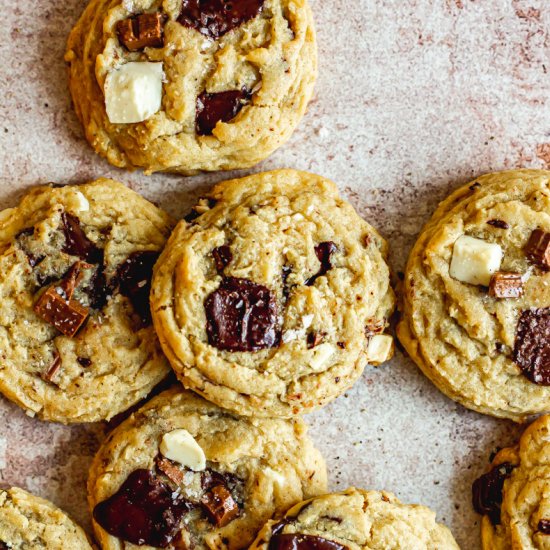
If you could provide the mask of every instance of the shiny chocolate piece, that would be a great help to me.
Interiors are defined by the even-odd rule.
[[[165,17],[159,13],[146,13],[119,21],[116,26],[117,34],[120,42],[130,51],[137,51],[142,50],[147,47],[158,48],[163,47],[164,43],[164,33],[163,26]]]
[[[489,295],[496,298],[518,298],[522,296],[523,292],[523,287],[522,274],[518,273],[504,272],[496,272],[491,277],[489,287]]]
[[[269,550],[348,550],[348,547],[340,543],[323,538],[315,535],[293,534],[277,534],[270,539]]]
[[[157,469],[169,478],[174,483],[179,486],[183,482],[184,478],[184,474],[182,470],[175,464],[170,460],[166,458],[161,455],[157,455],[155,462]]]
[[[502,229],[509,229],[510,225],[505,221],[500,219],[492,219],[487,221],[487,225],[488,224],[494,227]]]
[[[474,482],[472,488],[472,503],[476,512],[482,515],[487,515],[494,526],[500,524],[500,510],[503,498],[502,493],[505,480],[510,476],[514,468],[512,464],[505,462],[495,467],[489,472],[483,475]]]
[[[209,344],[221,350],[234,351],[257,351],[263,349],[275,347],[279,345],[281,334],[277,304],[274,294],[266,287],[242,278],[227,277],[222,280],[220,287],[209,295],[204,302],[207,320],[206,328]]]
[[[61,214],[62,225],[62,229],[65,236],[65,243],[62,249],[65,253],[79,257],[80,259],[93,264],[102,263],[103,259],[103,251],[96,246],[92,241],[88,239],[80,224],[80,220],[74,215],[65,212]]]
[[[263,7],[264,0],[183,0],[181,11],[177,19],[180,24],[195,29],[204,35],[210,38],[217,39],[226,33],[258,15]]]
[[[139,469],[130,474],[117,492],[106,500],[96,505],[93,511],[93,516],[96,522],[110,534],[125,541],[138,545],[147,545],[163,548],[168,547],[181,530],[183,517],[193,507],[182,496],[174,492],[171,487],[157,478],[151,470]]]
[[[120,293],[128,298],[132,304],[136,312],[140,317],[143,326],[147,326],[151,324],[151,318],[149,298],[153,268],[160,254],[155,251],[142,251],[132,253],[118,268],[116,278],[119,288]]]
[[[550,308],[528,309],[522,312],[518,322],[513,353],[513,359],[526,377],[535,384],[546,386],[550,385]]]
[[[219,527],[223,527],[239,516],[240,510],[231,493],[225,485],[217,485],[204,494],[201,500],[201,503],[211,523]]]
[[[222,245],[222,246],[215,248],[212,252],[217,271],[222,274],[226,266],[230,264],[233,258],[229,245]]]
[[[539,522],[537,527],[538,531],[546,535],[550,535],[550,519],[541,519]]]
[[[251,95],[244,87],[243,89],[212,93],[203,92],[198,96],[196,106],[196,130],[197,134],[202,136],[211,135],[218,122],[228,122],[235,118],[242,108],[251,99]]]
[[[532,233],[525,248],[525,252],[528,259],[533,263],[543,269],[546,270],[550,269],[550,233],[544,231],[540,229],[535,229]]]
[[[312,286],[318,278],[325,275],[332,267],[331,257],[338,249],[335,243],[331,241],[327,241],[315,246],[315,252],[317,257],[321,264],[319,271],[314,275],[306,280],[304,284],[307,286]]]

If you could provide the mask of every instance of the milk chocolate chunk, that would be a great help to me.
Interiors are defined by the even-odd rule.
[[[332,267],[331,256],[338,250],[336,244],[331,241],[326,241],[328,242],[323,242],[316,246],[315,247],[315,252],[317,257],[321,264],[319,271],[314,275],[305,281],[305,285],[309,286],[313,285],[318,278],[325,275]]]
[[[201,503],[210,521],[218,527],[222,527],[226,525],[236,518],[240,513],[239,508],[228,489],[223,485],[217,485],[202,496]]]
[[[503,498],[502,493],[505,480],[510,476],[514,468],[512,464],[506,462],[497,466],[487,473],[483,475],[474,482],[472,488],[472,503],[476,512],[483,515],[487,515],[495,526],[500,524],[500,511]]]
[[[57,350],[54,353],[53,361],[52,362],[45,373],[42,376],[43,379],[49,382],[51,382],[54,377],[60,369],[62,364],[61,357]]]
[[[539,522],[537,527],[538,531],[546,535],[550,535],[550,519],[541,519]]]
[[[233,257],[229,245],[222,245],[222,246],[215,248],[212,252],[217,271],[222,274],[226,266],[232,261]]]
[[[550,233],[544,231],[540,229],[535,229],[532,233],[525,248],[525,252],[528,259],[535,264],[545,270],[550,269]]]
[[[518,322],[512,360],[519,366],[523,373],[531,382],[545,386],[550,385],[550,308],[528,309],[522,312]]]
[[[96,505],[93,511],[93,516],[96,522],[110,534],[125,541],[138,545],[146,545],[163,548],[168,547],[182,528],[182,520],[185,514],[191,509],[191,505],[180,495],[173,491],[171,487],[157,478],[151,470],[140,469],[131,473],[117,492],[106,500]]]
[[[251,95],[244,87],[243,89],[212,93],[203,92],[198,96],[196,106],[196,131],[198,135],[211,135],[218,122],[228,122],[237,116],[244,105],[249,101]]]
[[[45,291],[34,306],[34,310],[39,316],[66,336],[72,337],[76,334],[87,318],[90,310],[75,300],[68,299],[61,287],[57,286],[52,286]]]
[[[116,27],[118,37],[120,42],[130,51],[138,51],[148,47],[159,48],[164,45],[163,25],[164,21],[163,15],[159,13],[147,13],[119,21]]]
[[[489,286],[489,295],[496,298],[519,298],[523,293],[523,286],[522,275],[518,273],[504,272],[497,272],[492,275]]]
[[[80,221],[77,217],[71,214],[65,212],[61,215],[62,225],[62,229],[65,236],[65,242],[62,251],[68,254],[76,256],[85,261],[93,264],[103,262],[103,251],[96,246],[86,235],[81,226]]]
[[[340,543],[333,541],[314,535],[292,534],[279,534],[272,537],[268,550],[347,550],[348,547]]]
[[[236,351],[255,351],[278,346],[281,338],[281,328],[279,322],[277,302],[273,293],[266,287],[242,278],[227,277],[222,280],[221,286],[207,297],[204,304],[207,318],[207,324],[206,329],[209,343],[221,350]]]
[[[178,486],[184,481],[184,475],[183,471],[170,460],[166,458],[161,455],[157,455],[155,462],[157,469],[165,475]]]
[[[216,39],[247,21],[257,16],[260,12],[264,4],[264,0],[183,0],[180,14],[178,18],[178,22],[183,25],[195,29],[204,35],[210,38]]]

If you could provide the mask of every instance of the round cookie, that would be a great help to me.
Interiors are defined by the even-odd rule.
[[[483,550],[542,549],[550,549],[550,416],[542,416],[530,425],[521,437],[518,445],[500,450],[492,461],[489,471],[478,479],[473,486],[473,504],[477,512],[484,515],[481,522],[482,544]]]
[[[459,548],[449,530],[443,525],[436,523],[434,512],[424,506],[403,504],[391,493],[351,488],[343,492],[325,495],[298,504],[289,510],[282,520],[273,520],[267,523],[258,535],[250,550],[285,550],[289,549],[302,550],[312,549],[323,550],[385,550],[390,548],[397,550],[458,550]]]
[[[376,365],[392,354],[392,338],[383,334],[394,306],[394,296],[389,283],[389,270],[385,262],[387,245],[373,228],[359,217],[351,206],[339,197],[336,185],[320,176],[292,170],[279,170],[221,183],[176,227],[154,271],[151,299],[153,320],[164,350],[182,383],[220,406],[246,415],[289,416],[318,408],[347,390],[360,376],[367,360]]]
[[[31,189],[18,206],[0,212],[0,391],[32,415],[64,423],[108,419],[144,398],[170,371],[151,323],[148,299],[152,267],[170,232],[173,223],[167,214],[120,183],[105,178],[78,186],[44,186]]]
[[[486,414],[522,421],[529,415],[550,410],[550,275],[549,271],[550,251],[550,171],[518,170],[485,175],[452,193],[439,207],[420,235],[410,255],[406,269],[403,293],[403,315],[398,327],[398,337],[414,361],[442,392],[467,407]]]
[[[104,550],[137,548],[137,543],[158,547],[231,550],[246,548],[264,523],[275,514],[280,514],[300,500],[317,495],[326,490],[326,473],[324,461],[307,436],[305,424],[300,419],[290,420],[239,417],[217,407],[178,385],[153,399],[114,431],[100,449],[92,465],[88,484],[89,500],[93,513],[96,536]]]
[[[69,65],[71,90],[76,112],[84,127],[86,136],[93,148],[115,166],[131,169],[142,168],[147,172],[168,171],[188,174],[201,170],[225,170],[249,167],[264,159],[289,138],[305,111],[312,93],[317,70],[316,42],[312,14],[306,0],[242,0],[232,3],[221,0],[91,0],[69,37],[65,58]]]
[[[57,550],[75,549],[84,550],[93,550],[84,531],[68,517],[65,513],[48,501],[33,495],[19,488],[11,488],[6,490],[0,490],[0,549],[19,550],[36,550],[40,549]]]

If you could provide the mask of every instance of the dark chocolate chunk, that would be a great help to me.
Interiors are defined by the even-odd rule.
[[[94,266],[81,261],[76,261],[71,267],[68,272],[60,283],[59,286],[63,291],[67,299],[70,300],[72,297],[76,288],[81,281],[84,275],[84,270],[92,268]]]
[[[61,216],[65,238],[65,242],[62,251],[68,254],[76,256],[89,263],[95,264],[103,262],[103,251],[96,246],[93,242],[88,239],[80,224],[80,220],[74,215],[64,212]]]
[[[66,336],[73,337],[78,331],[88,316],[90,310],[75,300],[68,299],[60,287],[52,286],[46,290],[35,304],[34,310],[39,316]]]
[[[57,373],[61,367],[62,363],[60,353],[55,349],[53,360],[51,364],[47,370],[41,377],[46,381],[51,382],[54,377]]]
[[[218,527],[223,527],[235,519],[239,515],[240,511],[238,506],[231,494],[225,485],[217,485],[202,496],[201,503],[210,521]]]
[[[196,106],[196,131],[198,135],[211,135],[218,122],[228,122],[234,118],[240,111],[245,103],[250,100],[251,94],[244,88],[240,90],[233,90],[216,93],[211,93],[203,92],[198,96]]]
[[[164,31],[163,33],[164,16],[159,13],[146,13],[119,21],[116,27],[119,40],[129,51],[138,51],[148,47],[159,48],[164,45]]]
[[[151,325],[151,317],[149,299],[153,268],[160,254],[155,251],[142,251],[132,253],[118,268],[116,278],[119,288],[120,293],[127,297],[140,317],[143,326]]]
[[[510,225],[505,221],[500,219],[492,219],[487,221],[487,225],[488,224],[494,227],[502,229],[509,229]]]
[[[93,513],[95,521],[110,534],[123,540],[138,545],[149,545],[154,547],[167,548],[180,530],[183,517],[191,509],[191,505],[180,495],[172,490],[170,486],[157,478],[151,470],[139,469],[130,474],[117,493],[95,506]]]
[[[322,342],[324,338],[324,334],[319,332],[310,332],[307,336],[307,345],[308,349],[311,349],[317,346]]]
[[[541,519],[539,522],[537,527],[538,531],[546,535],[550,534],[550,519]]]
[[[496,272],[491,277],[489,287],[489,295],[496,298],[519,298],[523,293],[523,286],[522,275],[519,273],[503,272]]]
[[[528,259],[535,264],[545,270],[550,269],[550,233],[544,231],[540,229],[535,229],[532,233],[525,248],[525,252]]]
[[[169,478],[174,483],[179,486],[183,482],[184,478],[184,474],[182,470],[175,464],[170,460],[160,455],[157,455],[155,462],[157,469]]]
[[[504,482],[510,475],[514,468],[512,464],[506,462],[499,465],[494,468],[489,472],[483,475],[474,482],[472,488],[472,501],[475,511],[480,514],[488,516],[494,525],[500,524],[500,510],[503,498],[502,494]]]
[[[524,375],[531,381],[539,385],[550,386],[550,308],[540,308],[523,311],[518,322],[513,353],[513,360],[521,369]]]
[[[113,288],[107,282],[104,271],[104,266],[100,264],[90,279],[88,286],[83,290],[88,296],[90,302],[90,306],[95,309],[101,309],[106,304],[108,295],[109,295],[113,292]]]
[[[207,491],[218,485],[224,485],[231,491],[235,490],[240,485],[242,485],[242,480],[235,475],[230,473],[221,473],[208,468],[201,472],[201,486],[204,491]]]
[[[277,303],[275,297],[267,287],[255,283],[249,280],[240,278],[227,277],[222,280],[220,287],[209,295],[204,302],[207,320],[207,332],[209,343],[221,350],[236,351],[255,351],[278,346],[280,341],[281,329],[279,322]]]
[[[91,366],[92,362],[93,361],[89,358],[83,357],[77,357],[77,361],[82,367],[87,368]]]
[[[323,242],[316,246],[315,247],[315,252],[317,257],[321,264],[320,270],[314,275],[306,280],[304,284],[307,286],[312,286],[319,277],[323,276],[332,268],[331,255],[337,251],[337,247],[334,242],[330,241],[326,241],[328,242]]]
[[[226,266],[232,261],[233,257],[229,245],[222,245],[222,246],[216,248],[212,251],[217,271],[222,274]]]
[[[279,534],[272,537],[269,546],[269,550],[347,550],[348,547],[340,543],[333,541],[314,535],[292,534]]]
[[[2,541],[0,541],[0,550],[11,550],[11,547],[6,543]]]
[[[183,0],[180,14],[178,18],[178,22],[183,25],[197,30],[204,35],[210,38],[217,39],[226,33],[258,15],[263,7],[264,0]]]

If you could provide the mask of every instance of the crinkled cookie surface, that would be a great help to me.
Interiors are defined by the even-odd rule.
[[[108,419],[140,400],[170,372],[151,323],[148,296],[152,267],[171,230],[172,222],[168,215],[125,186],[112,180],[101,179],[81,186],[45,186],[32,189],[17,207],[0,212],[0,391],[31,414],[65,423]]]
[[[94,511],[96,535],[104,550],[139,548],[135,543],[125,542],[110,534],[99,525],[98,518],[116,517],[118,503],[112,497],[139,472],[147,472],[148,483],[155,484],[154,501],[147,495],[141,502],[151,516],[151,510],[160,508],[162,519],[159,530],[141,528],[147,545],[162,533],[166,546],[179,544],[196,549],[239,549],[247,547],[263,524],[275,514],[282,514],[290,507],[303,499],[318,495],[326,490],[326,473],[324,461],[307,436],[305,424],[300,420],[242,418],[223,410],[178,386],[160,394],[122,424],[110,435],[98,453],[92,466],[88,485],[90,505]],[[202,449],[206,457],[205,470],[193,471],[176,462],[162,458],[160,444],[165,434],[182,429],[187,430]],[[225,497],[224,506],[229,502],[239,510],[218,524],[208,513],[204,502],[216,485]],[[171,516],[158,501],[158,493],[167,490],[173,511]],[[94,508],[109,497],[113,503],[108,514],[101,514]],[[139,532],[140,523],[129,518],[128,539]],[[165,521],[176,516],[171,528]]]
[[[299,504],[288,511],[283,520],[270,521],[262,530],[249,550],[276,550],[288,548],[301,548],[300,541],[306,547],[321,550],[386,550],[390,548],[397,550],[458,550],[458,546],[449,530],[443,525],[436,523],[435,513],[423,506],[403,504],[391,493],[351,488],[343,492],[326,495]]]
[[[340,198],[334,183],[315,175],[289,169],[259,174],[219,184],[174,231],[155,270],[151,298],[153,319],[165,353],[183,384],[221,406],[242,414],[288,416],[317,408],[341,394],[357,380],[367,362],[367,352],[372,335],[381,336],[393,311],[394,297],[385,260],[387,244],[370,225],[360,218],[349,204]]]
[[[312,93],[317,69],[316,43],[312,15],[306,0],[248,0],[232,4],[216,0],[205,2],[174,0],[92,0],[70,35],[66,56],[70,69],[70,86],[76,111],[84,127],[87,139],[95,150],[117,166],[131,169],[141,167],[148,172],[169,171],[191,173],[201,170],[225,170],[251,166],[268,156],[288,139],[304,113]],[[109,122],[105,104],[105,85],[108,75],[128,62],[162,63],[163,78],[161,108],[143,122],[125,124]],[[121,41],[118,24],[142,14],[158,14],[162,31],[159,43],[130,52]]]
[[[466,406],[483,413],[521,421],[528,415],[550,410],[550,350],[548,343],[550,324],[550,273],[529,252],[529,243],[534,232],[550,233],[550,171],[518,170],[485,175],[456,191],[443,201],[420,235],[409,257],[404,284],[403,317],[398,327],[398,336],[412,358],[441,391]],[[454,243],[464,235],[501,247],[502,255],[500,271],[513,274],[520,289],[520,297],[495,297],[487,287],[463,282],[449,275]]]

